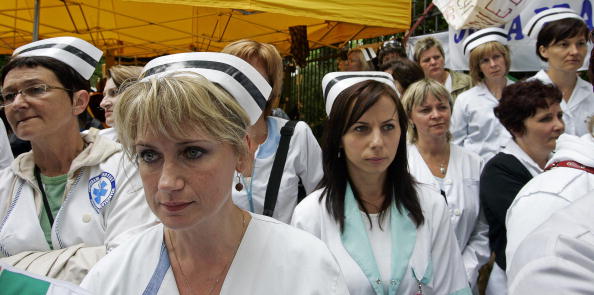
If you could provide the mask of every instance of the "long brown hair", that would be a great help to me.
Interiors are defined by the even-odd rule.
[[[407,117],[395,91],[386,84],[371,80],[355,84],[339,94],[334,102],[322,136],[323,166],[324,175],[318,187],[324,188],[322,196],[326,195],[326,206],[328,211],[340,225],[342,232],[344,225],[344,204],[347,181],[351,179],[346,165],[345,153],[340,150],[342,138],[349,128],[382,97],[386,96],[393,100],[396,106],[401,133],[398,145],[397,153],[392,163],[388,167],[386,180],[383,187],[386,197],[380,209],[380,219],[394,201],[397,208],[401,213],[403,207],[410,212],[413,220],[418,227],[424,222],[424,218],[416,191],[414,187],[415,183],[408,170],[406,146],[406,133],[408,121]],[[369,216],[354,187],[353,192],[359,205],[365,212]]]

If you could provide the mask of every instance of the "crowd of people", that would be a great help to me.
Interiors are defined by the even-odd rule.
[[[190,52],[160,56],[142,67],[116,66],[109,68],[101,102],[107,128],[81,130],[78,116],[86,111],[90,98],[90,78],[103,55],[100,49],[76,37],[58,37],[33,42],[18,48],[0,72],[1,104],[12,134],[31,143],[31,151],[13,157],[4,126],[0,123],[0,289],[12,294],[249,294],[589,294],[594,292],[594,220],[590,214],[594,205],[594,93],[591,85],[577,75],[587,54],[589,31],[584,19],[568,8],[553,8],[539,12],[525,25],[525,34],[536,41],[535,52],[548,66],[532,77],[518,82],[510,78],[511,54],[506,31],[499,28],[479,29],[464,40],[463,49],[469,65],[469,75],[444,68],[446,56],[440,42],[430,36],[417,41],[409,59],[398,40],[385,43],[378,54],[370,47],[349,50],[338,72],[326,73],[321,84],[327,119],[319,143],[306,122],[281,119],[271,114],[282,93],[283,60],[275,46],[246,39],[231,43],[219,52]]]

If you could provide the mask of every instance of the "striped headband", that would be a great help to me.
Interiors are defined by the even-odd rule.
[[[21,46],[14,50],[13,57],[31,57],[35,56],[50,57],[58,60],[68,65],[81,75],[84,79],[89,80],[94,72],[99,62],[103,52],[91,44],[81,39],[74,37],[56,37],[37,41]]]
[[[376,54],[373,48],[367,47],[363,48],[358,49],[363,53],[364,59],[368,62],[372,60],[372,59],[376,57]]]
[[[550,8],[542,11],[536,14],[530,19],[526,25],[523,30],[523,34],[527,35],[531,38],[536,40],[540,31],[545,24],[551,22],[563,19],[570,18],[578,19],[583,21],[583,18],[579,16],[576,12],[571,9],[567,8]]]
[[[386,72],[376,71],[356,71],[352,72],[332,72],[325,75],[322,81],[322,87],[325,100],[326,113],[329,116],[334,102],[339,94],[343,92],[343,91],[357,83],[370,80],[378,81],[388,85],[397,92],[392,76]]]
[[[479,46],[488,42],[497,42],[504,45],[508,44],[508,37],[507,32],[503,29],[496,27],[492,27],[479,30],[470,35],[464,40],[463,45],[463,54],[467,55],[475,48]]]
[[[271,94],[272,88],[263,76],[252,66],[247,62],[236,56],[224,53],[210,52],[191,52],[168,55],[156,58],[147,63],[142,72],[142,81],[146,81],[150,78],[159,78],[171,73],[182,72],[194,72],[200,74],[210,81],[220,86],[232,95],[232,96],[248,114],[251,124],[254,125],[261,115]]]

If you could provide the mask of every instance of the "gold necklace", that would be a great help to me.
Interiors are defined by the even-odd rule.
[[[167,230],[168,235],[172,249],[172,253],[180,271],[181,276],[185,286],[184,286],[192,295],[193,293],[192,289],[184,272],[181,264],[176,253],[174,243],[171,234],[171,230]],[[217,276],[217,278],[208,293],[210,295],[219,284],[221,280],[220,280],[223,275],[227,272],[231,264],[234,259],[237,252],[237,250],[233,256],[226,265],[221,272]],[[246,229],[245,222],[245,215],[242,209],[241,211],[242,219],[242,228],[240,238],[238,245],[240,244]]]

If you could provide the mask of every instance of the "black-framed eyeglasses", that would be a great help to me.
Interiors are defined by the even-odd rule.
[[[7,91],[2,90],[1,94],[1,100],[0,107],[6,107],[14,102],[18,94],[24,95],[28,98],[33,98],[33,99],[42,97],[47,92],[52,89],[58,89],[70,92],[73,90],[62,87],[54,86],[43,84],[36,84],[21,89],[15,92]]]

